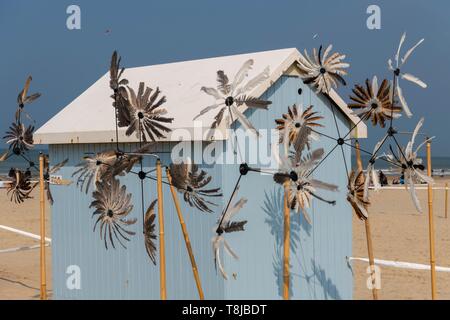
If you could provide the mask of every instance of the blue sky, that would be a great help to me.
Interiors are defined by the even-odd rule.
[[[353,0],[241,1],[232,0],[222,1],[205,0],[185,1],[129,1],[0,0],[0,91],[1,95],[0,118],[0,131],[4,133],[13,118],[17,94],[29,73],[33,75],[32,91],[40,91],[44,96],[28,108],[38,127],[71,101],[107,71],[110,55],[115,48],[123,57],[125,65],[129,67],[289,47],[310,48],[332,43],[336,49],[346,54],[351,67],[347,80],[349,87],[338,89],[346,102],[352,85],[376,74],[378,78],[391,77],[385,61],[395,53],[401,33],[407,31],[407,46],[411,46],[422,37],[426,39],[408,63],[408,71],[418,76],[430,86],[425,90],[404,82],[403,89],[414,115],[412,119],[398,120],[397,128],[411,131],[421,116],[425,117],[424,133],[438,136],[433,145],[434,155],[450,156],[450,142],[448,138],[449,114],[450,70],[448,58],[450,54],[450,2],[442,0],[424,1],[412,0],[378,1]],[[71,3],[81,6],[81,30],[67,30],[66,25],[66,9]],[[366,9],[372,3],[381,7],[381,30],[369,30],[366,26]],[[369,148],[384,132],[370,127],[370,138],[362,143]],[[107,29],[112,30],[109,35],[104,34]]]

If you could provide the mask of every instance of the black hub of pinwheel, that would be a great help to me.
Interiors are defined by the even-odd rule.
[[[343,138],[341,138],[337,139],[337,141],[338,145],[342,145],[340,146],[344,145],[345,141]]]
[[[394,74],[397,76],[401,75],[400,74],[400,69],[398,68],[394,70]]]
[[[378,106],[378,104],[374,102],[374,103],[371,104],[371,108],[374,109],[376,109]]]
[[[16,147],[13,148],[13,153],[16,155],[20,155],[21,153],[21,152],[20,148]]]
[[[387,134],[390,136],[395,136],[393,135],[397,133],[397,132],[392,126],[388,129]]]
[[[245,163],[244,163],[240,165],[239,170],[240,174],[243,175],[247,175],[247,174],[250,170],[249,166]]]
[[[300,128],[301,124],[298,122],[296,122],[295,125],[296,128]]]
[[[111,218],[113,216],[113,212],[110,208],[107,212],[107,216]]]
[[[320,67],[320,72],[321,74],[325,74],[326,73],[326,69],[322,67],[321,69]]]
[[[138,173],[138,177],[142,180],[144,180],[146,177],[146,173],[142,171],[139,171]]]
[[[193,190],[194,189],[190,186],[187,186],[186,189],[187,192],[192,192]]]
[[[139,119],[143,119],[144,118],[144,114],[142,112],[138,112],[138,114],[137,114]]]
[[[289,174],[290,179],[295,182],[298,180],[298,176],[296,172],[295,171],[291,171]]]
[[[234,101],[234,98],[231,96],[230,96],[226,98],[225,101],[225,105],[229,107],[229,106],[233,105]]]

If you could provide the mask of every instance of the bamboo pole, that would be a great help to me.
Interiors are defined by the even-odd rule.
[[[172,180],[169,168],[166,168],[166,173],[172,196],[175,206],[180,224],[181,228],[184,238],[186,247],[190,260],[194,277],[196,284],[200,300],[204,300],[204,295],[196,263],[191,244],[188,233],[180,207],[177,195],[175,189],[172,184]]]
[[[375,286],[375,266],[373,250],[372,241],[371,231],[369,217],[364,220],[365,225],[366,237],[367,247],[368,251],[369,265],[371,272],[370,276],[372,280],[372,294],[374,300],[378,300],[378,294],[377,289]],[[362,171],[363,169],[359,141],[355,140],[355,149],[357,165],[357,170]]]
[[[429,228],[430,257],[431,281],[431,289],[432,299],[435,300],[436,298],[436,282],[435,259],[435,251],[434,232],[433,209],[433,194],[432,185],[428,183],[428,206]],[[427,173],[430,178],[432,175],[431,150],[431,143],[428,139],[427,144]]]
[[[448,183],[446,183],[445,186],[445,217],[447,220],[448,216]]]
[[[290,260],[290,209],[288,205],[289,191],[287,184],[287,182],[284,186],[284,238],[283,243],[284,247],[283,260],[283,300],[289,300],[289,284],[290,276],[289,272]]]
[[[39,159],[39,169],[40,203],[40,283],[41,281],[40,288],[40,300],[47,300],[46,279],[46,274],[45,239],[45,196],[44,188],[45,190],[44,181],[44,155],[40,152]]]
[[[160,296],[161,300],[167,300],[166,289],[166,274],[165,251],[164,228],[163,201],[162,182],[162,172],[160,159],[157,159],[156,163],[157,179],[157,186],[158,208],[159,234],[160,254]]]

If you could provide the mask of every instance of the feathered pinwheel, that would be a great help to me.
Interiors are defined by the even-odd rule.
[[[152,94],[153,90],[141,82],[139,85],[139,89],[137,95],[133,89],[127,86],[127,103],[130,119],[130,123],[126,131],[126,135],[129,136],[134,133],[140,139],[147,142],[147,137],[152,141],[157,140],[154,138],[163,138],[165,137],[164,133],[172,131],[162,123],[171,123],[174,119],[163,116],[168,112],[160,106],[166,102],[166,97],[164,96],[158,99],[161,92],[158,87]]]
[[[235,232],[244,231],[244,227],[247,221],[230,221],[243,207],[246,203],[248,199],[242,198],[233,205],[232,204],[237,193],[237,189],[233,196],[230,200],[230,205],[222,215],[221,220],[219,220],[215,235],[212,240],[213,247],[214,261],[216,269],[218,268],[224,279],[228,279],[227,273],[225,271],[221,259],[221,247],[223,246],[226,252],[232,257],[237,260],[238,258],[237,254],[234,252],[224,237],[224,233],[230,233]]]
[[[287,185],[289,192],[289,205],[291,209],[295,209],[298,213],[301,210],[306,220],[311,224],[311,220],[306,210],[309,207],[313,197],[321,201],[334,205],[336,201],[330,201],[323,198],[316,193],[317,189],[333,191],[337,191],[338,187],[310,177],[313,168],[317,165],[324,155],[324,151],[322,148],[311,151],[302,157],[302,151],[307,143],[308,136],[299,136],[297,140],[293,145],[296,146],[294,155],[289,155],[289,149],[287,133],[285,131],[284,140],[284,151],[280,157],[277,150],[272,151],[279,167],[279,172],[274,174],[274,181],[279,184],[283,185]]]
[[[15,118],[17,123],[20,123],[20,120],[22,112],[24,112],[26,116],[30,119],[32,118],[24,111],[24,106],[31,103],[40,97],[42,95],[39,93],[35,93],[28,96],[28,92],[30,84],[32,80],[32,76],[29,76],[26,81],[25,85],[21,92],[19,94],[17,99],[18,107],[17,112],[16,110]]]
[[[310,106],[304,110],[301,104],[298,108],[295,104],[291,107],[288,107],[288,113],[282,115],[282,119],[276,119],[275,121],[277,125],[276,129],[279,130],[280,136],[280,143],[283,143],[283,138],[286,130],[288,131],[289,145],[298,140],[298,136],[306,136],[307,138],[306,145],[309,151],[310,148],[311,140],[318,140],[318,135],[311,130],[317,127],[324,127],[316,121],[323,119],[323,117],[318,115],[318,112],[312,111],[313,105]],[[303,137],[299,140],[302,141]]]
[[[87,156],[83,157],[83,162],[79,163],[80,168],[75,171],[72,175],[72,177],[78,175],[77,182],[77,187],[78,185],[83,192],[83,188],[87,194],[91,185],[104,180],[109,181],[115,177],[130,172],[133,166],[139,162],[142,157],[138,154],[146,153],[150,150],[151,144],[147,144],[130,155],[125,153],[119,153],[115,150],[111,150],[99,152],[92,156]]]
[[[221,69],[217,73],[217,88],[207,87],[202,87],[201,90],[207,94],[215,98],[215,103],[203,109],[194,119],[194,120],[208,112],[215,109],[220,108],[215,117],[215,121],[211,124],[211,130],[219,127],[225,116],[227,125],[236,120],[242,125],[244,129],[249,130],[257,135],[257,131],[248,119],[238,108],[243,105],[249,108],[258,109],[267,109],[272,102],[248,95],[252,92],[252,90],[269,78],[269,69],[267,66],[263,72],[259,74],[250,80],[244,85],[243,82],[252,68],[254,61],[251,59],[246,61],[236,74],[231,84],[226,74]]]
[[[401,70],[408,59],[414,51],[425,39],[422,39],[406,52],[404,56],[400,59],[400,53],[403,44],[406,38],[406,33],[403,33],[396,54],[394,58],[395,62],[395,66],[391,58],[388,61],[389,71],[390,69],[394,73],[397,78],[397,82],[395,90],[405,113],[409,117],[413,116],[405,99],[401,88],[399,82],[399,78],[409,81],[423,88],[427,87],[426,83],[425,83],[417,77],[411,74],[402,72]]]
[[[133,224],[138,220],[134,219],[126,219],[126,218],[132,210],[133,206],[131,203],[131,194],[126,194],[126,186],[120,186],[118,179],[114,179],[109,183],[104,183],[96,182],[96,188],[97,190],[93,192],[94,201],[91,203],[90,208],[95,208],[93,216],[99,215],[94,225],[93,231],[95,232],[97,226],[100,222],[100,237],[104,242],[106,250],[108,247],[108,239],[114,249],[115,245],[113,237],[119,242],[122,247],[126,248],[122,241],[123,240],[130,241],[129,236],[133,235],[136,233],[125,229],[127,227]]]
[[[311,83],[317,88],[316,93],[326,93],[328,94],[333,85],[336,89],[339,83],[346,85],[346,83],[342,76],[348,75],[344,69],[349,67],[350,65],[341,61],[345,59],[345,55],[336,52],[331,54],[332,45],[329,45],[322,54],[322,46],[320,46],[319,50],[313,49],[313,57],[311,58],[306,50],[304,51],[304,55],[300,54],[299,63],[304,79],[304,84],[309,84]]]
[[[28,150],[33,148],[33,135],[34,127],[30,125],[27,129],[23,123],[12,123],[12,124],[6,134],[3,138],[6,139],[6,142],[9,146],[9,150],[12,150],[14,154],[19,155]]]
[[[78,175],[77,182],[77,186],[80,186],[81,190],[85,189],[86,195],[88,192],[90,187],[94,182],[94,185],[102,181],[102,177],[106,174],[104,173],[111,168],[117,160],[118,156],[116,150],[105,151],[99,152],[92,156],[87,156],[83,157],[83,161],[76,166],[82,166],[72,174],[72,177]]]
[[[413,147],[418,133],[424,122],[424,118],[421,118],[412,134],[411,140],[407,144],[405,150],[398,150],[398,155],[395,154],[391,147],[391,153],[386,156],[388,160],[389,160],[401,167],[404,175],[405,185],[409,187],[409,192],[416,208],[419,212],[423,212],[416,193],[415,184],[417,182],[425,182],[428,184],[433,184],[434,180],[420,171],[426,169],[422,163],[422,159],[418,157],[418,153],[421,147],[432,138],[426,140],[422,143],[414,150]]]
[[[50,204],[53,205],[54,201],[51,191],[50,186],[50,184],[64,185],[68,185],[72,183],[70,180],[60,179],[52,179],[52,175],[59,171],[68,161],[68,159],[66,159],[50,168],[49,158],[46,155],[44,158],[44,186],[47,194],[47,198]]]
[[[384,79],[381,84],[381,86],[378,86],[378,81],[376,76],[374,76],[371,83],[366,78],[365,87],[357,84],[355,86],[352,90],[354,95],[349,98],[355,102],[349,104],[348,107],[354,110],[354,112],[364,120],[364,121],[370,119],[375,127],[378,123],[383,129],[385,126],[385,119],[399,118],[402,109],[400,106],[392,105],[391,100],[392,93],[391,92],[391,87],[388,80]]]
[[[121,77],[126,69],[120,67],[121,57],[118,57],[117,51],[114,51],[111,58],[110,71],[109,69],[110,77],[110,87],[115,93],[110,97],[114,99],[113,105],[116,109],[118,122],[118,127],[124,127],[129,126],[130,122],[130,117],[127,98],[127,94],[125,86],[128,85],[128,80]]]
[[[368,214],[367,209],[370,204],[368,200],[364,198],[364,181],[365,177],[364,176],[363,171],[356,171],[352,170],[349,177],[348,184],[348,188],[347,199],[352,206],[355,212],[359,219],[364,220],[368,218]]]
[[[18,169],[10,169],[8,176],[10,178],[7,182],[7,195],[10,195],[10,201],[13,201],[18,204],[23,203],[25,199],[31,198],[30,194],[37,185],[39,183],[33,183],[30,181],[31,177],[30,171],[24,172]]]
[[[146,250],[149,257],[154,265],[156,265],[156,246],[155,241],[157,237],[155,231],[155,220],[156,216],[154,210],[155,205],[158,200],[154,200],[150,205],[145,214],[144,221],[144,238]]]
[[[183,194],[184,199],[191,207],[195,207],[202,211],[211,213],[213,211],[207,206],[210,205],[216,206],[216,204],[205,199],[205,197],[219,197],[223,195],[220,192],[220,188],[204,189],[211,181],[213,177],[209,176],[205,170],[199,170],[198,165],[194,164],[180,162],[179,164],[170,164],[170,170],[172,179],[172,183],[177,190]]]

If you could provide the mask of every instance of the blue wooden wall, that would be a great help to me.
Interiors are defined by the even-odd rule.
[[[326,198],[338,201],[335,207],[315,200],[309,212],[312,219],[312,225],[308,224],[300,213],[292,212],[291,267],[291,298],[296,299],[351,299],[353,283],[351,271],[347,265],[346,256],[351,256],[352,244],[352,210],[346,199],[347,183],[342,152],[338,147],[312,176],[326,182],[333,183],[339,186],[339,192],[318,191]],[[254,173],[249,173],[241,181],[239,195],[250,200],[236,219],[247,219],[246,233],[230,234],[229,241],[241,259],[237,261],[224,254],[226,269],[237,274],[237,280],[230,279],[225,284],[225,296],[229,299],[279,299],[282,295],[282,273],[283,203],[283,189],[274,184],[271,176]],[[249,111],[249,118],[257,129],[268,128],[275,128],[274,120],[287,112],[287,107],[295,104],[312,105],[324,118],[321,122],[324,126],[320,131],[330,136],[337,137],[336,125],[327,99],[319,96],[297,77],[283,76],[264,94],[265,98],[273,102],[268,111]],[[228,199],[239,175],[237,166],[223,165],[223,183],[224,193]],[[313,148],[322,147],[326,152],[335,146],[336,142],[322,137],[318,142],[314,143]],[[341,135],[349,131],[349,123],[341,113],[336,112],[337,120]],[[351,164],[351,147],[345,147],[344,152],[347,163]],[[302,88],[302,94],[298,93],[298,88]],[[247,162],[249,155],[248,149],[246,158]]]
[[[202,165],[214,178],[212,185],[223,187],[224,197],[217,199],[218,209],[212,214],[206,214],[187,206],[180,198],[183,212],[197,262],[206,299],[281,299],[282,267],[283,191],[272,182],[272,176],[250,173],[243,178],[238,196],[248,198],[248,203],[235,219],[247,219],[246,232],[227,235],[227,239],[240,258],[237,262],[224,254],[224,265],[230,277],[225,282],[214,268],[211,241],[216,220],[229,197],[239,174],[237,165]],[[73,184],[69,186],[52,186],[55,202],[52,211],[52,269],[54,297],[58,299],[159,299],[159,266],[153,266],[146,253],[143,240],[139,180],[132,174],[120,179],[133,194],[134,208],[130,216],[139,220],[132,228],[136,233],[127,244],[127,250],[117,246],[106,251],[98,232],[91,232],[95,221],[92,217],[93,210],[88,208],[91,201],[91,191],[86,195]],[[345,200],[347,179],[343,167],[342,152],[338,148],[313,175],[319,179],[339,185],[339,193],[319,192],[325,197],[335,199],[337,203],[335,207],[315,201],[309,213],[314,222],[309,226],[300,214],[292,212],[291,267],[293,299],[351,299],[353,285],[351,271],[347,265],[345,256],[351,256],[351,208]],[[293,103],[311,104],[324,116],[322,132],[336,137],[336,130],[328,100],[318,96],[297,77],[282,76],[263,96],[273,101],[269,111],[247,112],[256,128],[275,128],[274,118],[279,118]],[[167,294],[169,299],[194,299],[198,297],[188,257],[169,189],[164,186],[164,204],[167,275]],[[86,152],[96,152],[113,148],[113,144],[89,144],[85,145],[51,145],[49,150],[52,164],[68,158],[69,162],[60,172],[65,178],[70,176]],[[81,270],[81,290],[69,290],[66,285],[66,270],[69,265],[78,265]],[[170,154],[173,144],[161,143],[154,152],[159,154],[163,163],[170,163]],[[157,196],[155,182],[145,181],[145,207]],[[330,150],[335,144],[330,140],[323,138],[313,146]],[[348,121],[338,112],[338,122],[341,132],[346,132],[349,127]],[[145,159],[145,171],[154,168],[154,159]],[[126,144],[120,147],[126,150],[135,149],[137,145]],[[345,148],[345,157],[350,165],[350,150]],[[225,155],[229,152],[226,146],[222,145]],[[303,89],[302,95],[297,94],[299,87]]]

